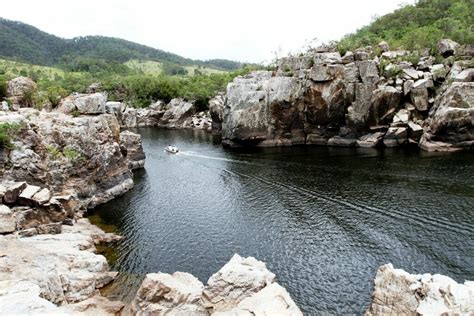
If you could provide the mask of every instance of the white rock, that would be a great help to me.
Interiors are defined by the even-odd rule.
[[[273,283],[276,276],[267,269],[265,263],[259,261],[252,257],[243,258],[235,254],[229,262],[221,268],[218,272],[211,276],[204,291],[204,295],[208,306],[211,305],[214,311],[224,311],[232,308],[236,306],[244,299],[259,291],[269,284]]]
[[[132,304],[132,311],[138,315],[148,315],[152,314],[167,315],[176,315],[180,314],[193,315],[208,315],[205,309],[202,305],[201,297],[204,286],[200,281],[189,273],[175,272],[174,274],[158,273],[147,274],[139,289],[135,298]]]
[[[0,204],[0,233],[10,233],[15,231],[16,229],[16,221],[14,216],[13,213],[8,206]]]
[[[459,284],[450,278],[445,276],[437,275],[425,275],[421,278],[417,275],[413,275],[399,269],[394,269],[390,263],[379,268],[374,282],[375,288],[371,305],[366,313],[367,316],[374,315],[439,315],[443,314],[454,315],[471,315],[474,310],[474,282],[467,281],[463,284]]]

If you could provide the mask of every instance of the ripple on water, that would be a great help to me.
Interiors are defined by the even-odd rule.
[[[383,151],[317,147],[278,148],[232,151],[213,144],[211,136],[190,131],[169,131],[153,129],[141,129],[147,160],[144,170],[135,172],[135,188],[124,196],[97,209],[95,214],[103,223],[112,224],[126,237],[116,248],[116,258],[113,268],[121,272],[117,280],[106,292],[113,297],[131,300],[145,273],[184,271],[192,273],[204,282],[236,253],[263,260],[304,311],[308,313],[316,311],[337,314],[362,314],[369,304],[374,275],[379,266],[388,262],[414,273],[426,272],[447,274],[459,281],[474,278],[474,171],[471,154],[432,155],[425,153],[396,150]],[[166,155],[162,149],[169,143],[175,143],[183,152],[178,155]]]

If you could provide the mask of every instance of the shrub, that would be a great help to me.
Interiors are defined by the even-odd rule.
[[[52,86],[47,89],[47,98],[53,107],[57,107],[59,104],[62,98],[67,97],[68,93],[64,88],[57,86]]]
[[[84,160],[84,158],[82,154],[78,151],[74,150],[74,149],[69,147],[65,147],[63,150],[63,155],[69,160],[74,163],[78,161],[80,161]]]
[[[0,148],[13,148],[13,146],[11,142],[13,137],[20,128],[20,124],[14,123],[0,123]]]

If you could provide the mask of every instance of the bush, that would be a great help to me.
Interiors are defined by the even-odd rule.
[[[57,86],[52,86],[47,89],[47,93],[46,97],[53,107],[57,107],[59,104],[62,98],[67,97],[68,93],[64,88]]]
[[[0,123],[0,148],[13,148],[13,146],[11,142],[13,137],[20,128],[20,124],[10,123]]]

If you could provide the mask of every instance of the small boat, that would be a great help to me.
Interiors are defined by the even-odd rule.
[[[166,147],[165,146],[165,150],[164,148],[165,152],[166,152],[170,153],[175,154],[179,152],[178,148],[175,146],[170,145]]]

